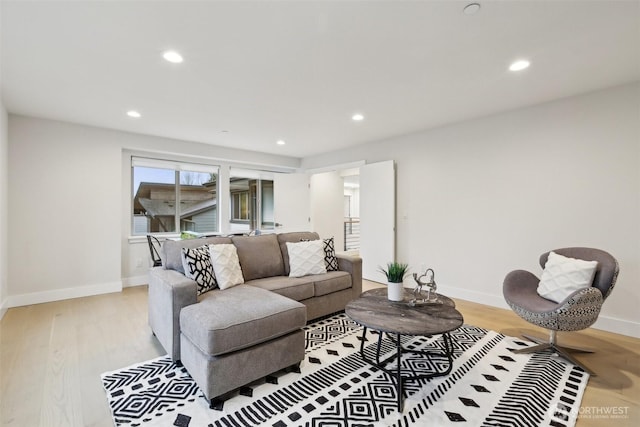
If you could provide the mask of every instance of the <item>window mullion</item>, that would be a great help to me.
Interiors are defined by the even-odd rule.
[[[181,190],[180,171],[176,169],[175,174],[175,183],[176,181],[175,190],[175,215],[174,222],[175,232],[180,233],[181,231],[181,224],[180,220],[181,214],[180,194]]]
[[[256,194],[256,229],[261,231],[262,227],[262,188],[261,179],[258,179],[256,185],[257,185]]]

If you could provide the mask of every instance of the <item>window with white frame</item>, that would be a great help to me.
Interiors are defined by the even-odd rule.
[[[142,235],[152,233],[179,233],[185,231],[199,233],[213,233],[219,231],[218,208],[218,167],[202,164],[177,162],[138,157],[132,157],[132,235]]]
[[[231,220],[237,222],[244,222],[248,223],[250,219],[249,208],[249,191],[236,191],[231,193],[231,203],[232,211]]]

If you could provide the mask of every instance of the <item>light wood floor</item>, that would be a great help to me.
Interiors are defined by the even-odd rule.
[[[100,380],[100,374],[165,354],[147,326],[147,286],[126,288],[122,293],[117,293],[9,309],[0,323],[0,420],[3,425],[24,427],[47,426],[111,426],[112,422]],[[597,353],[577,357],[599,374],[590,379],[582,404],[583,411],[605,410],[616,407],[628,413],[621,419],[583,417],[577,422],[577,427],[600,426],[634,426],[640,424],[640,339],[590,329],[583,332],[560,336],[560,340],[571,344],[598,348]],[[510,311],[457,300],[457,307],[464,314],[465,322],[517,337],[523,331],[539,335],[543,333],[520,319]],[[366,283],[365,289],[377,285]]]

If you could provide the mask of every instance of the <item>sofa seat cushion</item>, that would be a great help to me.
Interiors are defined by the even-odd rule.
[[[180,314],[180,326],[182,334],[204,353],[213,356],[220,355],[250,347],[280,337],[304,327],[306,323],[306,308],[303,304],[269,291],[248,285],[240,285],[229,289],[210,291],[201,298],[200,302],[183,308]]]
[[[320,296],[325,295],[352,287],[351,275],[347,272],[341,271],[332,271],[325,274],[311,276],[314,282],[314,296]]]
[[[273,277],[254,280],[247,282],[247,284],[267,290],[297,301],[301,301],[310,298],[314,297],[314,286],[313,281],[316,276],[308,276],[297,278],[293,278],[286,276],[276,276],[278,277]]]

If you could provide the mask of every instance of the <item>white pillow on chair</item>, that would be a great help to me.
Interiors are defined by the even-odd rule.
[[[591,287],[595,274],[598,265],[597,261],[588,261],[562,256],[553,252],[550,252],[537,289],[538,294],[544,298],[559,303],[561,302],[574,292],[580,289]]]

